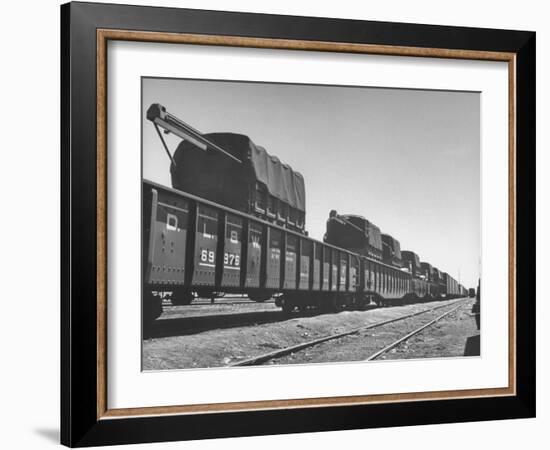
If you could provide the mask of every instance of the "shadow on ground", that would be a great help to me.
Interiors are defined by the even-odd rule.
[[[277,309],[272,311],[260,311],[226,314],[182,317],[156,320],[149,328],[144,329],[144,338],[160,338],[196,334],[200,332],[228,328],[233,328],[245,326],[267,324],[302,317],[314,317],[328,313],[318,310],[311,309],[305,311],[286,314],[281,310]],[[374,305],[365,307],[364,311],[377,308],[377,306]]]
[[[477,335],[468,337],[466,343],[464,352],[464,356],[480,356],[480,336],[479,334]]]
[[[53,442],[57,444],[60,442],[60,437],[59,430],[57,429],[52,429],[43,428],[39,429],[34,430],[36,434],[51,442]]]

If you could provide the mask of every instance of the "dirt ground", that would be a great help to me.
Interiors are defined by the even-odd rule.
[[[242,360],[278,349],[312,340],[328,335],[346,331],[369,324],[450,303],[446,301],[386,308],[378,308],[366,311],[346,311],[336,314],[328,314],[304,317],[295,317],[273,323],[258,324],[251,326],[219,329],[193,334],[172,336],[143,340],[142,370],[156,370],[217,367],[229,365]],[[337,351],[343,340],[333,341],[334,351],[319,351],[319,357],[311,360],[308,356],[322,346],[317,347],[292,355],[293,359],[288,361],[282,358],[274,362],[279,364],[296,363],[341,361],[342,352]],[[174,307],[172,311],[165,311],[162,317],[163,321],[182,313],[182,308]],[[455,356],[458,343],[448,352],[440,348],[438,356]],[[360,358],[354,357],[351,349],[344,360],[355,360]],[[271,310],[274,305],[264,304],[257,307]],[[464,306],[465,312],[472,308],[468,300],[469,307]],[[191,310],[184,310],[186,314],[196,314]],[[359,334],[349,340],[360,340]],[[475,328],[474,318],[469,317],[471,322]],[[401,327],[395,324],[396,330]],[[468,324],[466,319],[462,325]],[[446,310],[440,309],[439,314]],[[227,308],[237,307],[232,305]]]

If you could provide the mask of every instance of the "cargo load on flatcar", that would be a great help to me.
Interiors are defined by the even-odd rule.
[[[387,234],[382,234],[383,255],[383,259],[384,263],[400,268],[403,266],[400,244],[398,240]]]
[[[171,157],[170,173],[173,188],[257,217],[305,234],[305,183],[302,175],[255,143],[246,135],[234,133],[201,133],[167,112],[162,105],[152,104],[146,115],[154,124],[178,135],[182,140]]]
[[[360,215],[339,215],[336,210],[332,210],[327,221],[327,230],[323,240],[328,243],[374,259],[380,261],[382,260],[382,241],[380,228]]]
[[[418,278],[422,275],[420,261],[419,257],[416,253],[411,251],[403,250],[401,253],[403,261],[404,267],[408,269],[411,274],[416,278]]]
[[[211,133],[202,135],[223,148],[243,162],[238,163],[215,152],[204,152],[189,141],[182,141],[174,153],[175,165],[171,166],[172,185],[175,188],[256,216],[292,229],[303,230],[305,225],[305,188],[303,176],[274,156],[268,154],[264,148],[255,144],[247,135],[230,133]]]
[[[434,279],[434,271],[432,265],[426,262],[420,262],[421,272],[424,276],[426,280],[427,281],[432,282],[436,281]]]

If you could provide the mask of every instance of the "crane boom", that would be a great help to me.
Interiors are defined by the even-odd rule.
[[[202,133],[175,116],[167,112],[165,107],[157,103],[153,103],[149,108],[146,115],[147,119],[153,122],[171,160],[175,164],[174,160],[167,147],[157,127],[163,128],[166,132],[170,132],[184,140],[191,142],[199,148],[205,151],[210,150],[208,149],[217,151],[239,163],[243,162],[213,142],[204,137]]]

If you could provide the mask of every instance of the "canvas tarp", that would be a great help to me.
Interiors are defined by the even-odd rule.
[[[203,136],[210,140],[238,158],[245,164],[249,164],[254,176],[257,181],[263,184],[271,195],[297,209],[305,213],[305,186],[303,176],[287,165],[282,163],[277,157],[268,154],[264,148],[253,143],[251,139],[244,135],[231,133],[210,133]]]

